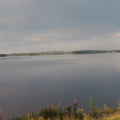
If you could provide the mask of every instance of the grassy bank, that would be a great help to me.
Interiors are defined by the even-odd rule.
[[[88,113],[85,113],[83,108],[77,108],[78,103],[77,99],[74,99],[73,104],[72,106],[65,106],[63,112],[60,107],[60,101],[57,105],[57,102],[54,103],[54,105],[49,105],[46,107],[41,108],[37,113],[31,113],[33,114],[28,113],[23,117],[21,117],[19,116],[14,119],[10,119],[13,120],[120,120],[120,104],[118,99],[118,107],[116,108],[111,108],[107,107],[106,103],[103,108],[99,108],[99,109],[97,108],[94,101],[92,97],[90,97],[90,103],[91,107]]]

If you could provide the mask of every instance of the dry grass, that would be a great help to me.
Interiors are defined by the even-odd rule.
[[[120,120],[120,112],[117,113],[113,114],[108,115],[110,116],[105,116],[101,118],[94,119],[92,118],[88,118],[90,117],[85,115],[84,120]]]
[[[112,114],[108,116],[103,116],[105,117],[94,119],[96,118],[90,118],[89,116],[85,115],[84,120],[120,120],[120,112],[117,113],[113,114]],[[73,117],[70,118],[66,116],[67,117],[63,117],[63,120],[81,120]],[[56,118],[53,120],[60,120],[62,119]],[[49,120],[51,119],[46,119]]]
[[[108,117],[104,117],[100,120],[120,120],[120,112],[118,113],[116,113],[112,115],[106,116]]]

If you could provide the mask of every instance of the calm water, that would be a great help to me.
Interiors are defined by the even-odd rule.
[[[89,99],[92,95],[98,107],[102,107],[105,103],[107,106],[116,107],[117,105],[117,100],[120,99],[120,54],[118,53],[109,54],[105,54],[100,54],[78,55],[50,55],[44,56],[10,57],[1,57],[0,60],[0,106],[2,109],[2,116],[3,120],[7,120],[9,118],[13,118],[18,115],[23,115],[28,112],[32,112],[45,105],[53,104],[56,101],[61,103],[61,107],[68,105],[72,105],[73,98],[77,98],[79,103],[79,107],[84,108],[88,112],[90,105]]]

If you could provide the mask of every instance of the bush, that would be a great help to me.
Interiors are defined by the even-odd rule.
[[[46,119],[51,118],[49,119],[53,118],[57,118],[56,117],[62,118],[63,116],[63,114],[60,108],[60,106],[59,108],[56,102],[55,103],[55,104],[50,106],[50,104],[47,108],[43,107],[40,111],[39,114],[40,116],[45,118]]]

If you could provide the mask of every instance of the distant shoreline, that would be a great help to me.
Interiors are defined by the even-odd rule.
[[[39,52],[25,53],[18,53],[4,54],[0,54],[0,57],[13,56],[29,56],[44,55],[53,55],[68,54],[89,54],[104,53],[116,53],[120,52],[120,50],[79,50],[77,51],[59,51],[45,52]]]

